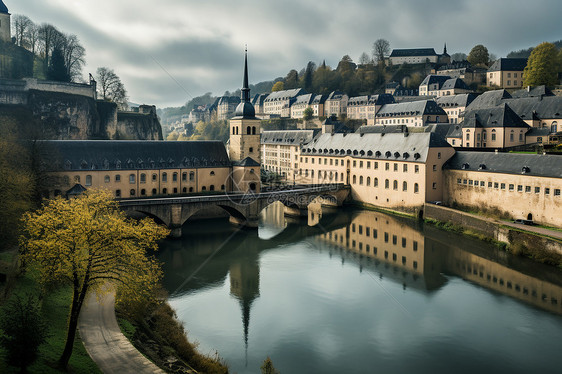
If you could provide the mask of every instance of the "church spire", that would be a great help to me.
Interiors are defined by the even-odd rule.
[[[445,42],[444,47],[444,52],[443,53],[444,55],[447,54],[447,47]]]
[[[250,94],[248,74],[247,52],[247,46],[245,49],[245,56],[244,75],[243,86],[241,90],[241,100],[244,102],[249,102],[250,100]]]

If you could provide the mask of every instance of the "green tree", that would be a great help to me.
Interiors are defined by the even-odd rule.
[[[309,92],[311,92],[313,88],[313,76],[315,69],[316,71],[316,66],[314,62],[310,61],[309,61],[302,77],[302,82],[301,87],[305,90]]]
[[[312,119],[314,113],[312,108],[308,107],[303,111],[303,119],[306,121],[308,121]]]
[[[118,299],[123,298],[136,302],[153,298],[162,274],[159,263],[154,258],[147,255],[148,251],[158,250],[157,241],[167,236],[169,231],[147,218],[140,221],[129,220],[121,210],[109,191],[103,190],[92,190],[76,198],[67,200],[59,197],[49,201],[36,212],[24,214],[24,232],[21,238],[21,257],[24,264],[37,266],[44,284],[71,284],[73,292],[68,321],[67,336],[65,346],[59,361],[59,367],[66,368],[71,355],[80,311],[87,294],[91,292],[103,293],[107,291],[109,281],[117,290]]]
[[[524,71],[524,77],[523,86],[532,86],[545,85],[551,87],[555,86],[558,82],[559,63],[558,58],[559,53],[554,44],[545,42],[538,45],[531,53]]]
[[[278,374],[281,373],[277,370],[276,370],[270,357],[267,357],[260,368],[261,372],[261,374]]]
[[[173,131],[169,133],[166,139],[168,141],[173,141],[178,140],[179,135],[178,132],[174,131]]]
[[[29,294],[25,299],[18,295],[12,298],[3,309],[2,318],[0,321],[0,329],[4,332],[0,338],[0,342],[8,354],[8,361],[11,365],[18,366],[24,373],[26,368],[36,360],[38,356],[39,346],[46,341],[48,329],[42,318],[38,305],[38,301]]]
[[[58,48],[54,48],[47,73],[47,79],[54,81],[66,82],[70,82],[70,76],[67,68],[62,50]]]
[[[487,66],[489,63],[490,58],[488,50],[485,46],[484,46],[480,44],[472,48],[467,58],[467,59],[471,64],[475,66],[480,65]]]
[[[283,81],[279,81],[275,83],[272,88],[272,92],[283,91],[284,89],[284,83]]]
[[[293,69],[294,70],[290,70],[284,80],[284,86],[286,90],[298,88],[299,84],[299,76],[297,71]]]

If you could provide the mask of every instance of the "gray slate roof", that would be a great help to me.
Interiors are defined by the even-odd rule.
[[[451,89],[459,89],[470,90],[470,89],[462,79],[458,78],[451,78],[444,82],[444,83],[441,88],[442,90]]]
[[[362,134],[373,133],[378,134],[385,133],[383,134],[398,133],[403,133],[408,131],[407,126],[405,125],[364,125],[359,128],[356,132]]]
[[[534,136],[542,136],[547,137],[550,133],[551,132],[550,128],[538,128],[532,127],[526,134],[527,137]]]
[[[562,119],[562,97],[556,96],[547,96],[543,97],[536,97],[502,100],[506,103],[522,118],[526,120],[529,120],[533,118],[548,119]]]
[[[434,49],[435,48],[420,48],[418,49],[393,49],[392,53],[391,53],[390,57],[408,57],[429,56],[437,56],[437,54]]]
[[[271,101],[275,101],[288,100],[296,98],[297,96],[307,94],[305,93],[307,92],[302,89],[298,88],[299,89],[294,89],[288,90],[278,91],[270,93],[265,100],[267,102]]]
[[[396,160],[424,163],[427,159],[429,148],[440,147],[451,148],[444,138],[434,133],[419,133],[381,134],[367,133],[363,134],[355,133],[352,134],[323,134],[316,137],[313,141],[302,147],[301,152],[302,155],[313,155],[318,156],[323,155],[338,156],[342,157],[347,156],[369,159],[395,161]]]
[[[121,141],[113,140],[109,141],[99,140],[55,140],[36,142],[42,162],[52,171],[63,170],[100,170],[161,169],[203,167],[227,167],[231,164],[224,145],[221,141]]]
[[[376,105],[382,105],[394,103],[396,102],[393,95],[387,94],[380,94],[376,95],[371,95],[369,98],[369,104]]]
[[[548,88],[544,85],[540,85],[542,86],[530,87],[529,87],[519,90],[516,91],[511,94],[513,98],[518,98],[537,97],[550,96],[554,96],[553,92]]]
[[[377,114],[377,117],[408,116],[417,115],[446,115],[446,112],[442,108],[438,106],[436,102],[432,100],[422,100],[420,101],[404,102],[384,105]]]
[[[460,125],[451,125],[446,135],[446,138],[457,138],[462,139],[462,126]]]
[[[488,108],[495,107],[501,104],[503,99],[513,98],[506,90],[503,89],[499,90],[488,91],[483,93],[476,98],[469,106],[467,110]]]
[[[527,58],[501,58],[496,60],[488,70],[488,72],[503,71],[523,71],[527,63]]]
[[[281,131],[263,131],[261,135],[261,144],[291,145],[305,144],[311,141],[314,137],[320,130],[283,130]]]
[[[8,9],[5,4],[4,4],[2,0],[0,0],[0,13],[9,13]]]
[[[496,173],[521,175],[522,174],[533,176],[562,178],[562,156],[554,155],[522,154],[500,153],[496,154],[491,152],[478,152],[458,151],[445,165],[445,169],[476,171],[480,169],[480,164],[485,165],[485,169],[479,170],[484,173]],[[528,171],[523,173],[523,167],[529,167]],[[463,169],[463,164],[467,165]]]
[[[423,86],[431,84],[438,84],[440,88],[444,85],[447,80],[451,79],[451,77],[450,76],[442,75],[437,75],[429,74],[431,75],[427,75],[420,85],[421,86]]]
[[[260,165],[259,163],[252,158],[250,157],[246,157],[246,158],[242,160],[237,162],[233,162],[234,167],[235,166],[244,167],[259,167]]]
[[[529,128],[529,126],[506,104],[501,105],[503,106],[492,108],[479,109],[465,112],[464,119],[462,123],[462,128],[483,128],[502,127],[525,128]]]
[[[438,97],[435,100],[438,105],[443,108],[456,107],[466,107],[471,104],[478,95],[474,93],[469,93],[465,94],[450,95]]]
[[[299,95],[294,102],[293,105],[309,105],[312,101],[314,94],[305,94],[303,95]]]
[[[222,105],[229,104],[234,105],[240,103],[241,100],[240,97],[234,96],[223,96],[219,98],[218,105]]]

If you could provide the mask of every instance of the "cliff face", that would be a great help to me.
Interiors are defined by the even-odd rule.
[[[66,93],[35,90],[31,89],[25,92],[18,92],[18,95],[28,95],[16,104],[5,100],[6,105],[0,105],[0,119],[16,123],[18,127],[35,139],[81,140],[94,139],[160,140],[162,140],[161,127],[155,109],[144,113],[119,113],[116,104],[102,101],[96,101],[91,97]]]

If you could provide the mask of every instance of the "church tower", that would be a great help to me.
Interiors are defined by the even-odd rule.
[[[242,161],[248,157],[259,164],[261,160],[260,149],[260,120],[255,117],[255,110],[250,101],[250,91],[248,81],[248,73],[247,52],[246,50],[245,57],[243,88],[241,90],[241,103],[237,106],[234,117],[230,120],[230,137],[229,154],[231,161]]]
[[[241,103],[236,107],[235,116],[230,121],[229,129],[230,133],[229,156],[233,166],[231,179],[232,183],[231,191],[243,193],[259,193],[261,186],[261,177],[260,130],[260,121],[255,115],[255,110],[250,101],[250,91],[248,81],[248,74],[247,51],[246,49],[245,58],[243,87],[241,90]]]
[[[10,14],[8,11],[8,9],[2,0],[0,0],[0,40],[6,42],[11,42],[11,37]]]

